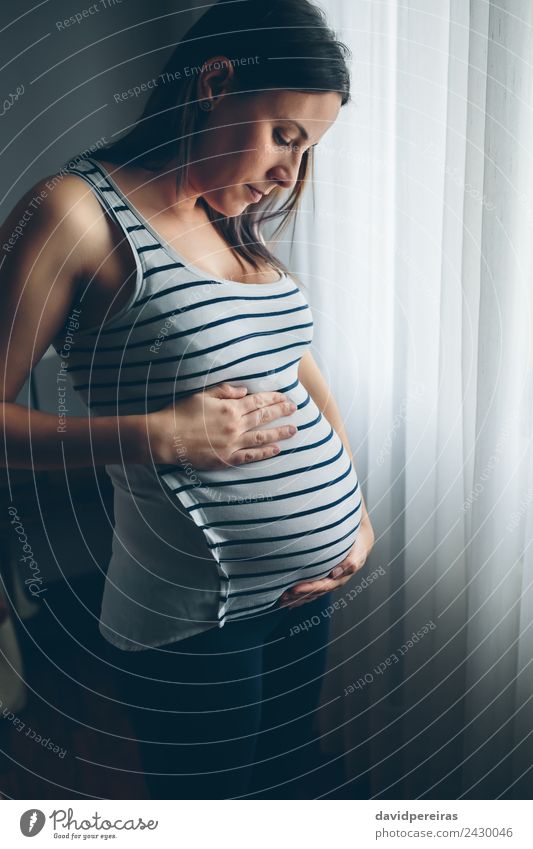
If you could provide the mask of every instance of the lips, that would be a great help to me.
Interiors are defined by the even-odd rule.
[[[263,196],[263,193],[255,189],[250,185],[246,183],[246,186],[251,194],[252,198],[255,202],[259,201]]]

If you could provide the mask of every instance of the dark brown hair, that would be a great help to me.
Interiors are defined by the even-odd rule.
[[[126,134],[91,155],[96,159],[158,171],[173,159],[183,164],[176,169],[178,190],[186,179],[195,134],[201,125],[202,115],[197,96],[198,73],[183,74],[186,68],[198,71],[211,57],[226,56],[234,66],[233,95],[284,89],[308,92],[339,92],[342,106],[350,99],[350,77],[346,62],[351,53],[327,25],[323,11],[308,0],[219,0],[189,29],[175,48],[160,75],[164,83],[155,87],[139,119]],[[286,273],[288,268],[260,241],[261,225],[271,219],[281,218],[273,236],[278,235],[296,211],[312,162],[312,148],[303,154],[295,187],[282,205],[275,209],[279,192],[275,189],[268,197],[240,215],[226,218],[200,199],[212,223],[233,251],[246,259],[257,271],[260,260]],[[246,57],[254,57],[254,61],[241,61]]]

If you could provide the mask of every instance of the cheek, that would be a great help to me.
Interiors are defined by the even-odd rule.
[[[221,148],[218,144],[215,148],[211,147],[208,151],[198,155],[199,163],[194,169],[196,186],[204,191],[212,190],[229,191],[234,186],[250,179],[250,172],[242,154],[237,153],[227,154],[227,150],[235,150],[235,148]]]
[[[221,198],[225,196],[230,197],[242,191],[244,184],[258,178],[257,162],[237,155],[224,157],[218,164],[216,160],[211,160],[206,164],[206,168],[202,175],[202,183],[204,190],[216,192]]]
[[[273,153],[268,149],[268,143],[264,136],[246,128],[233,126],[219,130],[212,130],[199,139],[192,159],[197,161],[197,165],[191,165],[191,177],[195,191],[211,193],[211,201],[223,205],[225,197],[229,199],[236,192],[240,192],[244,183],[263,179],[269,168],[268,160],[272,160]]]

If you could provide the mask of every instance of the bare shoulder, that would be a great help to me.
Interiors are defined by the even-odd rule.
[[[90,186],[81,178],[73,174],[57,173],[42,178],[26,191],[0,226],[0,243],[4,253],[21,256],[25,253],[45,252],[54,255],[57,261],[63,260],[82,269],[86,265],[90,266],[107,231],[102,208]]]

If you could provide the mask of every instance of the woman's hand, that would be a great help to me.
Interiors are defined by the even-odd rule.
[[[374,544],[374,532],[368,516],[366,514],[361,522],[356,540],[354,544],[343,561],[335,566],[329,577],[312,581],[307,581],[296,585],[282,595],[279,602],[280,606],[298,607],[311,601],[329,592],[338,588],[348,582],[354,574],[362,568]]]
[[[277,392],[262,392],[247,394],[246,386],[234,386],[225,383],[188,396],[144,417],[146,431],[143,442],[146,446],[146,463],[179,464],[188,464],[197,469],[216,469],[248,463],[272,457],[281,450],[274,442],[290,438],[296,432],[296,428],[286,425],[265,429],[257,429],[263,424],[293,414],[297,408],[284,394]]]

